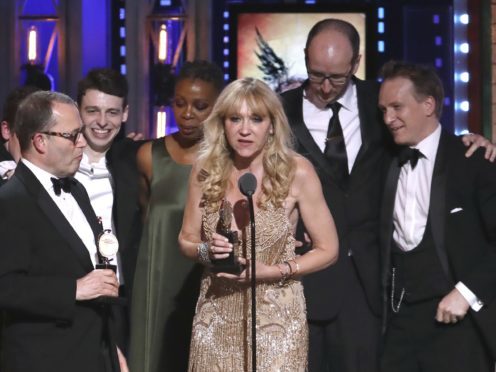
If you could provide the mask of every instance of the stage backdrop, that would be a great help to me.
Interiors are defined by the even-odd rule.
[[[326,18],[337,18],[345,20],[353,24],[359,32],[361,38],[360,51],[362,57],[359,69],[356,75],[360,78],[365,78],[366,58],[365,48],[367,44],[366,35],[366,13],[279,13],[275,12],[267,13],[255,12],[257,13],[237,13],[237,30],[236,57],[237,77],[254,77],[266,80],[275,90],[285,90],[305,80],[307,76],[304,60],[304,49],[308,32],[315,23]],[[279,68],[280,76],[276,77],[272,74],[265,73],[260,69],[265,67],[267,71]],[[282,73],[280,60],[283,60],[283,67],[287,72]]]

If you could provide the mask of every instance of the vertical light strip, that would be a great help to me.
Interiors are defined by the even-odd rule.
[[[167,115],[165,109],[164,111],[164,107],[160,107],[157,112],[156,115],[156,138],[159,138],[165,136],[167,127],[166,128],[167,119]]]
[[[28,32],[28,60],[30,64],[36,64],[38,56],[37,54],[38,42],[38,34],[37,30],[35,26],[31,26]]]
[[[223,58],[224,80],[227,81],[230,79],[229,70],[230,65],[229,64],[229,53],[230,55],[229,46],[230,41],[229,32],[229,18],[230,16],[229,11],[225,10],[223,13],[223,32],[224,30],[223,37]]]
[[[124,62],[120,64],[120,71],[122,75],[126,75],[127,71],[127,67],[125,62],[126,56],[125,44],[126,40],[125,41],[126,29],[126,12],[124,7],[121,8],[119,8],[120,32],[120,48],[121,53],[120,53],[123,61]]]
[[[168,43],[168,36],[167,29],[165,24],[160,25],[159,38],[158,59],[161,63],[165,63],[167,59],[168,51],[167,45]]]
[[[377,25],[378,40],[377,45],[377,50],[380,54],[385,52],[385,43],[384,39],[385,25],[384,18],[385,20],[385,10],[382,6],[377,9],[377,16],[378,20]]]
[[[468,72],[468,53],[470,53],[470,44],[467,42],[468,32],[469,17],[467,13],[467,0],[454,0],[453,4],[454,14],[454,78],[454,126],[455,134],[460,135],[468,132],[468,113],[470,109],[470,103],[468,99],[468,89],[467,84],[470,80],[470,76]]]

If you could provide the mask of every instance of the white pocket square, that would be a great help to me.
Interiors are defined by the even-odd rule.
[[[463,208],[458,208],[460,207],[456,208],[455,208],[450,211],[450,215],[451,214],[457,213],[463,210]]]

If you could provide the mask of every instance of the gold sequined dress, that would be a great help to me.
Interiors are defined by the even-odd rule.
[[[190,351],[189,371],[200,372],[234,372],[251,371],[251,294],[249,284],[235,282],[214,276],[206,269],[203,276],[199,298],[193,324],[192,339]],[[298,280],[289,280],[282,286],[278,283],[259,283],[256,290],[257,340],[257,371],[272,372],[307,371],[308,330],[306,320],[306,311],[302,285]],[[256,250],[257,260],[271,265],[284,262],[294,257],[294,239],[291,233],[290,225],[283,208],[260,210],[256,214]],[[203,237],[208,241],[215,230],[219,214],[203,212]],[[251,239],[249,225],[240,236],[243,245],[241,249],[249,256]]]

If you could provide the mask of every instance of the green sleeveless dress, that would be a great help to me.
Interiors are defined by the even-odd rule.
[[[131,309],[131,338],[129,358],[130,371],[142,372],[185,371],[187,367],[190,342],[192,321],[198,296],[202,270],[201,266],[184,257],[180,252],[177,240],[181,227],[187,191],[187,187],[191,166],[178,164],[170,156],[165,147],[164,138],[154,140],[152,147],[152,174],[150,199],[137,261]]]

